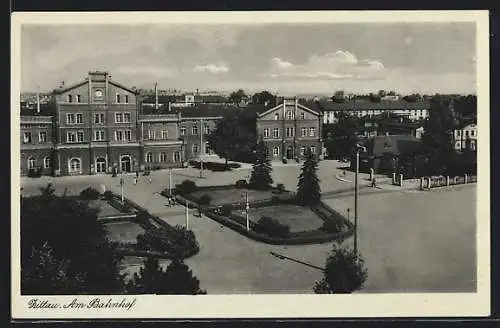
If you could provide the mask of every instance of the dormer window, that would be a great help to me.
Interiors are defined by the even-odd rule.
[[[73,102],[73,98],[72,95],[68,95],[68,102],[71,103]]]
[[[276,120],[279,120],[279,115],[277,112],[274,116],[275,121]]]
[[[129,103],[129,96],[127,95],[124,96],[124,101],[125,103]]]
[[[79,95],[76,95],[76,102],[79,103],[81,102],[81,95],[77,94]]]

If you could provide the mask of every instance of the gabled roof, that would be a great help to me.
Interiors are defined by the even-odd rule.
[[[270,113],[274,111],[283,106],[283,103],[280,103],[276,105],[275,106],[261,107],[261,111],[257,113],[259,117],[261,117]],[[320,115],[320,112],[314,109],[312,109],[302,104],[298,103],[297,106],[297,107],[309,112],[315,115]],[[258,106],[262,106],[264,105],[260,105]]]
[[[88,83],[88,79],[85,79],[85,80],[78,82],[63,88],[55,89],[54,88],[53,93],[58,94],[63,93]],[[130,92],[134,94],[138,94],[138,90],[133,90],[121,84],[110,79],[109,78],[108,82],[113,85],[123,89]]]
[[[125,90],[130,92],[134,94],[138,94],[138,91],[136,90],[134,90],[121,84],[110,79],[108,81],[109,83]]]
[[[411,154],[417,151],[420,146],[421,140],[413,136],[409,135],[391,135],[387,136],[376,136],[369,139],[365,144],[367,148],[367,154],[364,155],[379,157],[386,153],[391,154],[397,156],[402,155]]]
[[[379,102],[373,102],[365,100],[355,100],[353,101],[348,101],[340,103],[331,101],[319,101],[317,106],[323,111],[340,111],[347,110],[345,111],[362,110],[395,110],[400,109],[404,110],[411,109],[419,110],[430,109],[430,102],[427,101],[409,102],[403,100],[395,101],[386,101],[382,100]]]

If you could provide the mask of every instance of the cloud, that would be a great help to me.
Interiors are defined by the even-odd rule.
[[[384,65],[379,61],[371,59],[363,59],[359,60],[353,53],[341,50],[334,52],[320,55],[316,54],[310,56],[305,64],[297,65],[277,57],[271,58],[271,69],[264,75],[275,78],[281,77],[286,78],[311,79],[322,79],[326,80],[347,79],[382,79],[386,72]]]
[[[284,70],[288,69],[293,67],[293,64],[289,62],[283,60],[277,57],[274,57],[271,61],[274,66],[279,69]]]
[[[215,64],[210,64],[202,66],[198,65],[192,70],[197,73],[208,72],[215,74],[224,73],[228,73],[230,70],[228,66],[226,64],[222,63],[219,63]]]

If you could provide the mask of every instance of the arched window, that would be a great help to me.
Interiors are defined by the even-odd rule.
[[[72,95],[68,95],[67,98],[68,98],[68,102],[71,103],[73,102],[73,96]]]
[[[289,109],[286,113],[286,119],[288,120],[292,120],[293,118],[293,112],[290,110]]]
[[[35,158],[31,157],[29,158],[28,159],[28,169],[34,169],[36,166],[36,162]]]
[[[275,120],[279,120],[279,115],[277,112],[274,116]]]
[[[273,155],[274,157],[278,157],[279,155],[279,148],[280,147],[277,146],[273,147]]]
[[[305,114],[306,113],[302,112],[300,114],[300,119],[303,120],[305,119]]]
[[[72,173],[80,173],[81,171],[81,160],[78,158],[73,158],[69,160],[69,172]]]
[[[162,162],[166,162],[166,154],[165,152],[161,152],[159,156],[159,161]]]
[[[180,153],[179,151],[175,151],[173,156],[174,162],[180,162]]]
[[[45,157],[44,160],[44,168],[47,169],[51,167],[51,158],[49,157]]]
[[[151,163],[153,161],[153,157],[151,152],[148,152],[146,155],[146,161],[147,163]]]
[[[198,144],[193,144],[192,149],[193,154],[197,154],[199,150]]]

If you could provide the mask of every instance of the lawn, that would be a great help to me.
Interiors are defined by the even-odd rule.
[[[108,231],[108,238],[112,241],[116,241],[128,243],[136,243],[136,237],[145,230],[139,225],[135,223],[127,221],[123,221],[125,222],[108,223],[104,225]]]
[[[239,189],[234,188],[230,189],[213,190],[209,189],[196,191],[196,192],[189,194],[192,197],[197,199],[204,195],[209,195],[212,200],[210,204],[213,205],[218,205],[239,203],[244,204],[245,202],[245,195],[248,191],[248,199],[249,203],[260,200],[269,199],[273,196],[284,195],[288,194],[286,192],[279,194],[273,194],[273,190],[262,191],[258,190],[246,189],[245,188]]]
[[[263,216],[271,217],[277,220],[281,223],[290,227],[290,232],[311,231],[319,229],[323,224],[323,220],[316,215],[310,208],[297,205],[285,204],[281,204],[277,205],[272,205],[249,209],[249,219],[256,222]],[[235,212],[235,214],[243,215],[242,214],[241,210]]]
[[[119,216],[124,214],[126,213],[121,212],[115,208],[110,205],[107,201],[103,200],[90,200],[92,201],[88,201],[89,208],[90,207],[95,209],[99,209],[98,218],[103,218],[113,216]]]

